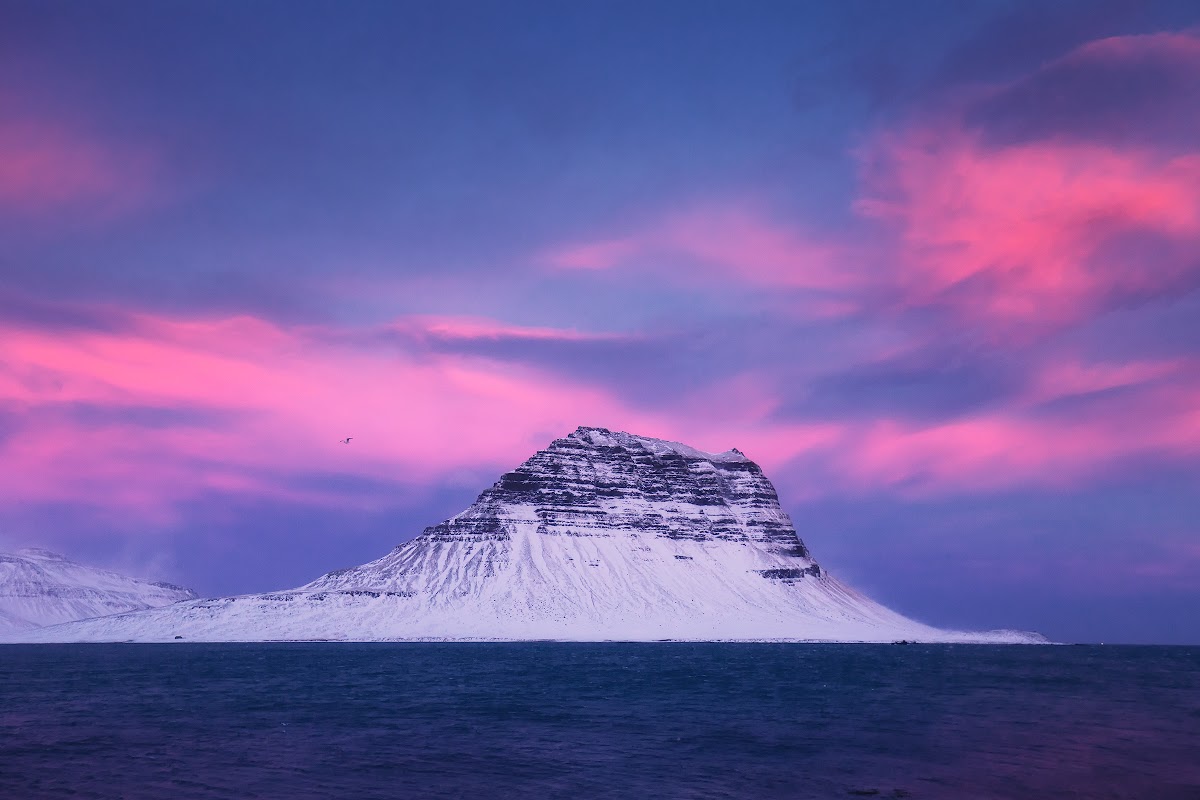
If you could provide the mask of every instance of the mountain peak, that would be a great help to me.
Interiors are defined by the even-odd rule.
[[[78,623],[31,638],[83,640],[374,639],[744,640],[753,639],[888,641],[955,640],[964,636],[928,628],[871,601],[837,581],[816,562],[780,505],[776,490],[759,466],[734,449],[716,455],[668,440],[585,426],[541,449],[482,492],[470,506],[368,564],[332,572],[290,591],[200,601]],[[988,635],[986,641],[1016,640]]]
[[[696,459],[713,462],[748,461],[742,452],[735,447],[720,453],[708,453],[678,442],[599,427],[581,426],[565,438],[596,447],[617,447],[633,450],[646,451],[654,455],[661,456],[668,453],[678,454],[690,459]]]
[[[17,551],[15,554],[21,557],[57,561],[68,561],[66,557],[58,553],[43,548],[35,547],[29,547]]]

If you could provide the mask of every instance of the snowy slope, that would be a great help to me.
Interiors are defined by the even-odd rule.
[[[822,570],[798,536],[761,469],[737,450],[712,455],[675,443],[596,428],[580,428],[505,475],[464,511],[369,564],[330,573],[297,590],[193,602],[38,631],[28,636],[42,640],[143,640],[378,639],[744,640],[935,641],[1041,641],[1036,635],[1008,632],[975,634],[937,630],[908,619],[860,595]]]
[[[171,584],[147,582],[76,563],[54,553],[39,549],[26,549],[13,554],[0,554],[0,634],[32,630],[44,626],[134,610],[148,609],[197,597],[193,592]]]

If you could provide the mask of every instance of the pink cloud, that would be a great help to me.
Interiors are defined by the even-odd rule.
[[[546,257],[548,262],[557,267],[567,269],[594,270],[606,270],[623,263],[647,249],[654,236],[642,238],[636,237],[584,243],[570,246],[552,252]]]
[[[297,490],[292,478],[314,474],[346,474],[383,482],[430,485],[467,468],[495,472],[514,466],[538,448],[582,424],[596,424],[689,441],[720,450],[738,444],[762,447],[767,460],[783,461],[817,442],[820,433],[800,425],[782,428],[761,424],[773,402],[753,380],[744,380],[679,403],[682,413],[659,414],[628,407],[610,392],[528,368],[478,357],[406,352],[391,345],[353,343],[326,330],[285,328],[247,317],[193,321],[134,314],[131,332],[41,331],[0,325],[0,407],[37,423],[0,440],[0,504],[70,501],[122,508],[148,517],[167,517],[177,503],[211,490],[234,491],[319,503],[349,502],[332,490]],[[557,335],[552,329],[526,329],[484,320],[418,319],[398,323],[456,335],[531,334],[542,338]],[[191,412],[174,425],[138,426],[136,411],[147,408]],[[81,405],[107,411],[99,421],[70,413]],[[584,334],[565,330],[563,338],[575,339]],[[353,435],[350,447],[337,441]]]
[[[969,116],[978,95],[937,115],[925,115],[902,128],[881,132],[863,152],[863,194],[856,206],[863,215],[886,225],[896,234],[891,275],[907,305],[941,305],[953,309],[967,322],[1001,328],[1008,334],[1074,322],[1123,301],[1162,294],[1190,284],[1199,278],[1193,253],[1200,247],[1200,150],[1184,117],[1164,112],[1157,124],[1180,129],[1161,131],[1163,144],[1107,142],[1082,129],[1080,137],[1050,130],[1003,144],[988,138],[989,126],[1004,124],[1004,114],[1030,114],[1029,104],[1047,114],[1048,91],[1065,91],[1053,81],[981,118]],[[1185,33],[1110,38],[1093,42],[1044,67],[1042,73],[1059,75],[1070,66],[1070,81],[1092,87],[1096,103],[1108,96],[1091,84],[1146,61],[1193,82],[1200,65],[1200,39]],[[1021,82],[979,90],[985,104],[1025,89]],[[1098,62],[1106,69],[1089,74],[1083,67]],[[1033,86],[1043,75],[1036,74],[1023,80]],[[1180,140],[1193,142],[1180,150]]]
[[[1026,403],[1039,403],[1066,397],[1075,396],[1114,389],[1134,387],[1162,379],[1200,373],[1200,366],[1187,359],[1131,362],[1125,363],[1083,363],[1079,361],[1059,361],[1042,366],[1031,375],[1025,398]]]
[[[84,210],[91,216],[104,217],[124,213],[145,203],[152,192],[152,160],[147,154],[135,152],[126,146],[115,146],[87,136],[64,125],[32,120],[0,121],[0,212],[25,216],[39,216],[67,210]]]
[[[508,339],[573,342],[594,341],[624,341],[630,337],[617,334],[585,332],[574,329],[513,325],[486,318],[463,316],[410,315],[393,323],[390,327],[395,330],[415,336],[458,341]]]
[[[546,262],[558,269],[659,273],[676,283],[693,286],[750,286],[813,290],[827,294],[804,312],[811,317],[841,317],[876,304],[869,296],[896,296],[899,309],[930,306],[950,308],[967,324],[993,331],[1001,341],[1025,338],[1084,319],[1109,308],[1181,290],[1200,281],[1200,269],[1193,255],[1200,247],[1200,149],[1190,135],[1190,118],[1163,112],[1154,124],[1165,126],[1163,146],[1074,137],[1048,129],[1002,145],[989,135],[989,125],[1004,125],[1003,114],[1031,114],[1066,125],[1076,112],[1086,118],[1088,102],[1106,104],[1110,95],[1093,84],[1147,64],[1191,87],[1200,68],[1200,38],[1188,32],[1110,38],[1089,43],[1008,85],[974,88],[937,114],[924,114],[901,128],[879,132],[860,153],[863,164],[861,194],[855,208],[876,226],[870,237],[817,238],[732,201],[715,201],[610,235],[565,246],[545,254]],[[1077,85],[1091,87],[1063,119],[1044,113],[1056,90]],[[999,103],[1000,120],[971,115],[988,103]],[[1179,100],[1167,91],[1146,101],[1170,106]]]
[[[673,278],[686,283],[705,283],[715,279],[756,285],[811,289],[842,289],[859,284],[859,277],[852,271],[853,259],[845,258],[848,247],[823,241],[770,221],[741,207],[726,204],[701,207],[667,216],[630,233],[613,238],[588,241],[555,249],[544,256],[547,263],[559,269],[604,270],[626,267],[641,270],[661,268],[668,270]],[[677,263],[680,258],[690,262],[686,267]]]
[[[215,490],[327,505],[374,502],[298,480],[313,475],[345,475],[398,486],[434,485],[466,472],[486,477],[512,467],[550,440],[586,423],[683,441],[714,452],[737,446],[775,476],[786,475],[788,464],[803,462],[817,479],[779,488],[793,500],[842,490],[957,494],[1023,485],[1074,485],[1129,458],[1195,458],[1200,452],[1200,392],[1193,363],[1183,360],[1121,364],[1061,362],[1031,375],[1028,391],[1010,407],[967,418],[929,424],[898,420],[787,421],[777,416],[781,398],[772,376],[751,372],[674,397],[664,409],[632,407],[613,391],[508,361],[435,352],[339,330],[280,326],[255,318],[181,319],[134,313],[119,331],[45,331],[0,324],[0,409],[10,418],[31,420],[0,440],[0,505],[71,501],[121,510],[154,519],[168,519],[178,504]],[[493,319],[419,317],[398,319],[388,327],[435,336],[587,340],[589,332],[517,326]],[[1063,419],[1039,416],[1044,402],[1114,388],[1130,390]],[[142,408],[180,412],[178,420],[149,425],[137,422]],[[102,410],[100,415],[75,414],[80,407]],[[337,443],[344,436],[355,437],[350,447]]]
[[[1151,384],[1120,401],[1078,412],[1069,417],[1048,419],[1017,407],[961,419],[924,425],[892,420],[875,421],[848,431],[833,462],[850,484],[873,489],[888,487],[921,494],[990,490],[1023,485],[1064,487],[1077,486],[1125,460],[1143,458],[1194,460],[1200,453],[1200,385],[1184,382],[1164,386]],[[1053,387],[1062,392],[1062,383]]]
[[[866,179],[867,195],[858,205],[863,214],[895,225],[899,231],[898,279],[910,304],[949,303],[965,315],[1001,321],[1062,323],[1086,315],[1108,297],[1158,291],[1173,286],[1192,265],[1186,261],[1136,264],[1109,250],[1115,233],[1148,233],[1200,243],[1200,153],[1163,159],[1150,152],[1124,152],[1096,145],[1046,142],[989,149],[963,130],[926,128],[883,137],[876,146]]]
[[[1200,64],[1200,29],[1180,31],[1167,31],[1145,34],[1108,37],[1084,44],[1061,61],[1079,61],[1094,60],[1108,63],[1133,62],[1149,60],[1172,63],[1188,67]]]

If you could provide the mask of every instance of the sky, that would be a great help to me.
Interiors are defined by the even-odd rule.
[[[765,468],[803,539],[827,570],[901,612],[938,626],[1037,630],[1059,641],[1200,643],[1200,208],[1200,6],[1193,2],[702,2],[123,2],[0,1],[0,549],[34,546],[213,595],[282,589],[378,556],[464,508],[501,474],[581,424],[670,439],[715,452],[737,447]]]

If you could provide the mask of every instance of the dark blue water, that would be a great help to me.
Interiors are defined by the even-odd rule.
[[[179,645],[82,645],[0,646],[0,797],[7,798],[623,798],[1131,798],[1195,800],[1200,797],[1200,648],[662,644],[303,644]]]

